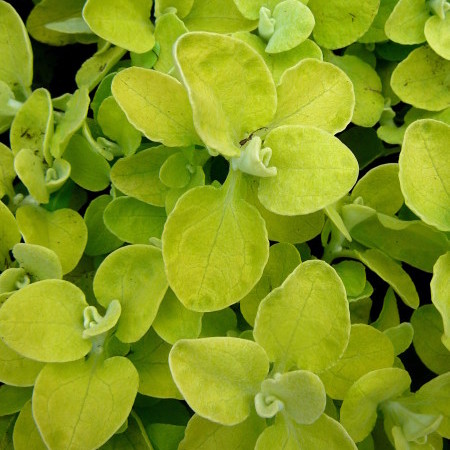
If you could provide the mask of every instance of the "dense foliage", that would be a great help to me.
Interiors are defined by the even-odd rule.
[[[371,450],[439,450],[450,436],[450,122],[450,4],[443,0],[157,0],[36,0],[22,9],[0,0],[0,243],[0,449],[31,450],[150,449],[161,450]],[[65,64],[76,64],[76,73],[59,80],[51,56],[58,55],[62,46]]]

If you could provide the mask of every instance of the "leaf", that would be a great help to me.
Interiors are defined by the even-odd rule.
[[[328,396],[334,399],[342,400],[352,385],[362,376],[374,370],[391,367],[394,361],[394,349],[392,344],[388,337],[381,332],[370,326],[362,324],[352,324],[349,343],[342,357],[332,366],[325,371],[320,373],[320,377],[324,384]]]
[[[107,195],[102,195],[92,200],[86,210],[84,218],[88,231],[88,239],[85,251],[85,255],[94,256],[107,254],[119,248],[124,242],[115,236],[106,226],[103,217],[105,210],[113,200],[111,196]]]
[[[169,367],[168,358],[171,347],[168,343],[164,342],[151,328],[138,342],[131,344],[131,351],[128,357],[136,368],[139,374],[139,393],[158,398],[172,398],[181,399],[182,397],[172,378]]]
[[[394,91],[402,101],[416,107],[432,111],[439,111],[450,106],[450,82],[447,77],[450,67],[450,61],[442,58],[426,45],[413,50],[407,58],[400,62],[394,71],[391,78],[391,86]]]
[[[182,303],[177,298],[171,289],[168,290],[159,308],[158,313],[152,325],[158,335],[167,342],[173,345],[180,339],[193,339],[199,337],[202,327],[202,320],[203,314],[198,312],[192,311],[184,307]]]
[[[33,388],[29,387],[18,387],[6,385],[2,385],[0,388],[0,416],[5,416],[9,415],[14,414],[20,411],[27,401],[31,399]]]
[[[200,336],[205,337],[228,336],[229,332],[236,331],[237,327],[237,318],[235,312],[230,308],[226,308],[218,311],[204,313],[202,319],[202,327]]]
[[[268,246],[267,233],[263,220],[255,208],[240,198],[239,191],[242,180],[240,173],[231,171],[226,183],[218,189],[211,186],[193,188],[180,198],[167,220],[162,237],[164,262],[170,286],[183,305],[189,309],[202,312],[220,310],[238,301],[250,292],[261,276],[268,257]]]
[[[335,2],[331,3],[326,0],[309,0],[308,5],[314,15],[316,23],[313,33],[315,41],[321,46],[331,49],[336,49],[344,47],[354,42],[363,35],[370,27],[378,11],[380,0],[372,0],[362,3],[357,0],[351,0],[344,2]]]
[[[392,12],[398,1],[399,0],[381,0],[379,8],[377,14],[374,19],[370,27],[367,31],[362,37],[358,39],[358,42],[365,43],[373,43],[386,41],[388,39],[385,30],[385,24],[387,20]]]
[[[20,242],[21,238],[19,230],[18,225],[14,216],[8,208],[4,203],[0,201],[0,269],[2,270],[6,268],[8,263],[10,260],[9,254],[9,250],[12,249],[15,244]]]
[[[42,371],[37,380],[33,395],[33,415],[45,443],[51,448],[60,449],[97,448],[109,439],[128,417],[136,395],[139,381],[137,372],[133,365],[124,357],[114,357],[96,363],[95,358],[77,361],[66,364],[49,364]],[[98,414],[100,406],[102,413]]]
[[[350,332],[350,319],[344,286],[335,271],[323,261],[306,261],[301,264],[291,273],[280,287],[273,290],[261,303],[256,318],[254,330],[255,341],[266,350],[270,360],[274,362],[278,371],[282,372],[295,367],[316,372],[327,368],[334,364],[343,353],[347,345]]]
[[[61,280],[44,280],[29,285],[13,294],[2,306],[0,310],[0,335],[4,342],[15,351],[29,358],[44,362],[60,362],[73,361],[86,355],[91,348],[91,342],[82,339],[83,325],[83,310],[87,305],[83,292],[71,283]]]
[[[30,449],[37,450],[46,450],[47,448],[41,437],[32,415],[32,411],[31,400],[25,404],[16,420],[14,427],[13,436],[14,450],[26,450]]]
[[[14,156],[10,149],[0,142],[0,198],[3,198],[6,194],[10,197],[14,197],[14,189],[12,185],[14,178],[15,180],[16,174],[14,168]]]
[[[407,206],[416,214],[426,222],[444,231],[450,231],[450,187],[449,180],[450,166],[441,143],[450,138],[450,126],[438,121],[429,119],[415,121],[407,129],[399,159],[400,170],[399,174],[400,184]]]
[[[188,423],[184,437],[179,446],[179,450],[188,450],[192,449],[201,450],[215,450],[219,448],[222,450],[254,450],[256,441],[259,435],[265,429],[265,421],[255,414],[251,414],[246,420],[236,425],[230,426],[226,426],[207,420],[196,414],[194,414]]]
[[[138,341],[148,330],[156,316],[160,304],[167,289],[167,282],[164,270],[164,266],[160,249],[147,245],[136,244],[136,245],[123,247],[109,254],[103,261],[97,270],[94,280],[93,288],[97,301],[106,308],[112,300],[117,299],[121,303],[122,311],[115,335],[123,342],[129,343]]]
[[[237,338],[218,337],[192,340],[179,340],[172,349],[169,356],[169,364],[174,380],[190,407],[198,414],[207,419],[226,425],[235,425],[244,421],[250,414],[253,397],[258,391],[260,384],[267,375],[269,368],[269,362],[263,349],[254,342]]]
[[[413,328],[411,324],[407,322],[404,322],[396,326],[384,330],[384,334],[390,339],[394,347],[394,353],[396,356],[402,353],[408,349],[412,342],[414,332]]]
[[[443,320],[444,334],[442,338],[443,343],[450,351],[450,272],[450,252],[448,252],[439,258],[433,268],[433,277],[431,281],[431,298],[434,305],[441,315]]]
[[[384,298],[383,306],[381,311],[376,321],[374,321],[371,325],[380,331],[384,331],[390,328],[398,326],[400,323],[399,312],[398,310],[396,297],[392,288],[389,287]]]
[[[168,8],[175,8],[177,13],[178,17],[183,18],[187,15],[192,8],[194,0],[155,0],[155,16],[158,18],[161,14],[165,14],[169,13],[170,9]]]
[[[150,20],[150,13],[152,4],[151,0],[136,2],[132,0],[111,0],[109,6],[106,10],[101,0],[88,0],[83,9],[83,17],[93,32],[102,38],[118,46],[137,53],[143,53],[153,48],[155,41],[152,31],[152,26]]]
[[[260,279],[251,292],[240,301],[240,310],[245,319],[250,325],[254,326],[256,316],[258,308],[262,300],[274,289],[281,285],[287,277],[301,262],[300,256],[297,250],[292,244],[286,243],[278,243],[273,245],[269,249],[269,258]]]
[[[271,125],[271,129],[284,125],[304,125],[317,127],[334,134],[345,129],[352,117],[355,100],[352,82],[341,69],[332,64],[318,60],[307,58],[285,71],[277,87],[278,104],[275,116]]]
[[[414,333],[413,342],[415,351],[426,367],[435,373],[440,374],[444,374],[450,370],[450,355],[449,351],[442,342],[442,338],[444,330],[443,325],[442,318],[437,309],[432,305],[424,305],[415,311],[411,318],[411,324],[414,329]]]
[[[103,219],[107,229],[119,238],[126,242],[134,244],[148,244],[150,238],[154,237],[160,239],[167,216],[163,208],[153,206],[131,197],[122,196],[116,198],[109,203],[105,209],[103,215]]]
[[[324,131],[313,127],[289,126],[283,126],[272,130],[266,138],[264,145],[272,149],[271,164],[277,168],[277,176],[268,178],[262,178],[259,185],[258,198],[265,207],[276,214],[287,215],[295,215],[312,213],[338,200],[348,192],[356,181],[358,171],[358,167],[356,159],[349,149],[336,138]]]
[[[26,29],[19,15],[15,10],[13,6],[7,2],[1,0],[0,5],[0,59],[2,62],[0,69],[0,79],[10,86],[13,92],[23,95],[28,92],[32,82],[33,74],[33,57],[31,45]]]
[[[431,48],[440,56],[448,60],[450,59],[450,53],[449,49],[450,39],[450,16],[446,15],[444,20],[435,15],[426,20],[424,31],[426,39]]]
[[[340,419],[341,423],[355,442],[360,442],[367,437],[374,427],[377,417],[377,409],[378,405],[387,400],[393,399],[399,396],[407,390],[411,382],[409,374],[404,370],[396,368],[384,368],[369,372],[357,380],[348,390],[343,401],[340,413]]]
[[[178,152],[168,157],[161,167],[159,174],[160,180],[167,186],[173,188],[183,188],[190,182],[191,174],[188,168],[189,161],[182,152]]]
[[[349,260],[344,260],[332,266],[339,276],[343,282],[346,291],[347,297],[358,297],[363,291],[366,285],[366,278],[365,267],[360,263],[355,261]]]
[[[47,211],[37,206],[31,205],[26,205],[19,208],[16,214],[17,222],[26,243],[41,245],[48,248],[56,253],[61,263],[63,274],[67,273],[74,269],[81,257],[85,248],[87,240],[87,229],[81,216],[75,211],[65,208],[52,212]]]
[[[174,50],[176,62],[187,89],[192,107],[195,127],[203,141],[208,147],[226,156],[240,156],[240,141],[258,129],[268,124],[274,115],[276,107],[276,97],[275,86],[269,71],[261,57],[246,44],[231,37],[202,32],[184,34],[178,39]]]

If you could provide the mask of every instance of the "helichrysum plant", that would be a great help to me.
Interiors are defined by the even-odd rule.
[[[37,450],[145,449],[150,450],[441,450],[450,435],[450,98],[450,4],[443,0],[152,0],[34,0],[27,6],[0,1],[0,449]],[[55,96],[46,57],[64,45],[67,62],[76,48],[93,50]]]

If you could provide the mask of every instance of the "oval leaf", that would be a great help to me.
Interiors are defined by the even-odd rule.
[[[437,261],[433,269],[433,277],[431,283],[431,297],[433,303],[443,318],[444,334],[442,340],[445,346],[450,350],[450,252],[445,253],[447,254],[441,256]]]

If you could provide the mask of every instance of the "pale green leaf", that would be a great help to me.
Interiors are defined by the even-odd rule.
[[[442,342],[442,336],[444,331],[442,317],[434,305],[424,305],[415,311],[411,318],[411,323],[414,329],[413,345],[417,354],[424,364],[432,371],[438,374],[443,374],[450,371],[450,352]]]
[[[371,371],[384,368],[391,367],[394,361],[394,349],[390,340],[381,332],[370,326],[362,324],[354,324],[351,328],[349,343],[344,353],[337,363],[324,372],[320,373],[320,377],[324,383],[328,396],[334,399],[343,400],[349,388],[362,376]]]
[[[170,147],[179,146],[185,146],[201,143],[194,128],[192,116],[192,110],[185,87],[176,79],[161,72],[138,67],[132,67],[122,71],[115,76],[112,83],[112,92],[115,99],[124,112],[129,122],[151,140],[162,143]]]
[[[18,209],[16,215],[18,225],[26,243],[41,245],[48,248],[56,253],[61,263],[63,275],[73,270],[81,258],[87,242],[87,228],[82,218],[76,211],[64,208],[51,212],[37,206],[29,205],[25,205]]]
[[[398,2],[398,0],[381,0],[379,8],[377,14],[374,19],[370,27],[367,31],[358,41],[362,43],[374,43],[386,41],[388,39],[385,30],[385,24],[387,20],[392,12],[395,6]]]
[[[36,382],[32,403],[33,415],[45,443],[52,449],[65,449],[69,450],[97,448],[109,439],[125,421],[131,410],[137,392],[139,380],[137,372],[133,365],[130,361],[122,357],[115,357],[102,361],[95,361],[95,358],[77,361],[66,364],[48,364],[41,372]]]
[[[280,0],[234,0],[234,2],[241,13],[245,17],[252,20],[256,20],[259,19],[259,14],[261,7],[265,7],[271,11],[273,11],[276,6],[282,1]]]
[[[450,59],[450,15],[447,13],[444,19],[442,19],[436,15],[433,16],[428,19],[425,25],[424,31],[427,42],[436,53],[442,57],[448,60]]]
[[[14,197],[14,189],[12,185],[14,178],[15,180],[16,174],[14,168],[14,156],[11,150],[7,146],[0,142],[0,198],[6,195],[10,197]]]
[[[434,305],[441,315],[443,320],[444,334],[442,341],[446,347],[450,350],[450,252],[445,253],[447,254],[441,256],[437,261],[433,269],[433,277],[431,281],[431,297]]]
[[[171,7],[176,9],[176,13],[180,18],[184,18],[189,12],[193,6],[194,0],[155,0],[155,15],[157,18],[161,15],[165,13],[169,13]]]
[[[328,264],[320,260],[303,262],[288,277],[281,286],[270,293],[260,305],[255,323],[254,332],[255,339],[267,352],[270,360],[275,362],[278,371],[288,370],[293,367],[315,371],[323,370],[334,364],[343,353],[347,345],[350,332],[350,316],[344,286],[337,274]]]
[[[108,230],[122,240],[134,244],[148,244],[150,238],[154,237],[160,240],[166,219],[166,211],[162,208],[153,206],[131,197],[122,196],[116,198],[108,204],[104,211],[103,218],[105,224]]]
[[[14,450],[46,450],[47,446],[43,442],[33,417],[32,410],[31,401],[28,401],[22,409],[15,423],[13,434]]]
[[[384,334],[390,339],[394,347],[394,354],[398,355],[402,353],[408,349],[412,342],[413,338],[414,330],[412,326],[409,322],[404,322],[396,326],[384,330]]]
[[[159,174],[160,180],[167,186],[171,188],[183,188],[190,182],[191,174],[188,168],[189,161],[182,152],[178,152],[168,157],[161,167]]]
[[[103,335],[114,327],[119,319],[121,312],[121,306],[118,300],[113,300],[108,306],[103,317],[99,314],[95,306],[90,306],[84,309],[84,330],[82,335],[85,339]]]
[[[226,426],[207,420],[196,414],[194,414],[188,423],[184,438],[180,443],[179,450],[190,450],[194,449],[199,450],[254,450],[256,441],[259,435],[265,429],[265,421],[255,414],[251,414],[247,419],[239,424],[232,426]]]
[[[5,1],[0,1],[0,59],[2,63],[0,67],[0,79],[10,86],[13,92],[23,95],[28,92],[32,82],[33,74],[33,57],[31,45],[26,29],[19,15],[11,4]]]
[[[110,0],[108,4],[108,8],[105,8],[102,0],[88,0],[83,9],[83,17],[93,32],[102,38],[118,46],[137,53],[143,53],[152,49],[155,43],[150,16],[152,0]]]
[[[138,244],[122,247],[107,256],[97,270],[94,280],[94,292],[99,303],[106,308],[112,300],[118,299],[121,304],[122,312],[117,328],[116,335],[121,341],[129,343],[139,340],[148,330],[157,314],[158,308],[167,289],[167,282],[164,270],[164,266],[160,250],[152,246]]]
[[[256,316],[259,305],[264,298],[274,289],[281,285],[289,274],[301,263],[301,259],[297,250],[292,244],[286,243],[278,243],[269,247],[269,258],[260,279],[251,292],[240,301],[240,310],[246,321],[253,326],[255,321]]]
[[[0,388],[0,416],[4,416],[14,414],[20,411],[27,401],[31,399],[33,388],[31,387],[18,387],[6,385],[2,385]]]
[[[314,15],[316,23],[313,33],[315,41],[321,46],[331,49],[335,49],[344,47],[354,42],[363,35],[370,27],[378,11],[380,0],[372,0],[361,2],[358,0],[350,0],[343,2],[330,2],[327,0],[309,0],[308,5]]]
[[[268,247],[267,232],[263,220],[256,209],[240,198],[239,191],[242,180],[240,173],[231,171],[225,185],[218,188],[210,186],[193,188],[180,198],[167,220],[162,237],[164,262],[170,286],[186,308],[202,312],[220,310],[240,300],[252,289],[261,276],[268,257]]]
[[[265,146],[272,149],[271,165],[277,167],[277,176],[268,178],[262,178],[259,185],[258,198],[265,207],[275,213],[283,215],[295,215],[312,213],[338,200],[348,192],[356,181],[358,173],[358,163],[352,152],[334,136],[318,128],[298,126],[285,126],[272,129],[265,141]]]
[[[261,383],[267,375],[269,368],[269,362],[266,354],[260,346],[254,342],[237,338],[217,337],[192,340],[179,340],[172,349],[169,356],[169,365],[176,384],[187,402],[193,410],[203,417],[225,425],[236,425],[245,420],[250,414],[253,397],[258,391]]]
[[[391,78],[391,86],[394,91],[402,101],[416,107],[432,111],[439,111],[450,106],[450,80],[448,76],[450,68],[450,61],[440,57],[429,47],[425,45],[414,50],[409,54],[407,58],[400,62],[394,71]]]
[[[86,210],[84,218],[88,231],[88,240],[86,245],[85,254],[91,256],[107,254],[119,248],[124,243],[120,239],[107,228],[103,219],[104,211],[113,200],[111,196],[107,195],[101,195],[90,202],[90,203]]]
[[[400,323],[399,312],[398,310],[396,297],[393,289],[389,287],[384,298],[383,306],[381,311],[376,321],[374,321],[371,325],[380,331],[384,331],[390,328],[398,326]]]
[[[400,170],[399,175],[401,188],[407,205],[411,210],[426,222],[444,231],[450,231],[450,164],[444,143],[450,139],[450,126],[439,121],[428,119],[415,121],[407,129],[399,159]]]
[[[352,82],[342,70],[332,64],[315,59],[308,58],[301,61],[293,67],[285,71],[277,87],[277,93],[278,101],[276,113],[271,126],[273,128],[283,125],[305,125],[317,127],[334,134],[345,129],[352,117],[355,103],[355,97]]]
[[[3,270],[7,266],[10,261],[9,250],[13,248],[14,245],[20,242],[21,238],[18,225],[14,216],[8,208],[4,203],[0,201],[0,269]]]
[[[159,308],[158,313],[152,325],[157,334],[168,343],[174,344],[180,339],[193,339],[199,337],[202,327],[202,313],[189,310],[179,301],[171,289],[168,290]]]
[[[346,393],[340,412],[340,419],[341,423],[355,442],[359,442],[367,437],[374,427],[377,417],[377,408],[379,404],[387,400],[393,399],[399,396],[408,390],[411,380],[409,375],[405,370],[394,368],[384,368],[372,371],[364,375],[355,382]]]
[[[333,269],[334,268],[341,279],[343,283],[348,297],[358,297],[363,291],[366,285],[366,277],[365,268],[360,262],[350,260],[346,260],[333,265]]]
[[[73,284],[62,280],[44,280],[32,284],[16,292],[5,302],[0,310],[0,335],[4,342],[15,351],[29,358],[45,362],[62,362],[71,361],[81,358],[87,354],[91,347],[91,342],[82,339],[83,325],[83,310],[87,305],[83,292]]]
[[[208,147],[226,156],[239,156],[241,150],[239,142],[258,129],[268,124],[273,117],[276,107],[276,93],[274,83],[269,71],[262,58],[251,48],[243,42],[228,36],[202,32],[184,34],[176,41],[175,56],[183,81],[186,85],[193,111],[195,127],[201,138]]]

